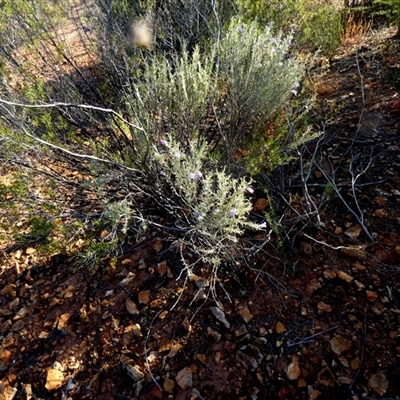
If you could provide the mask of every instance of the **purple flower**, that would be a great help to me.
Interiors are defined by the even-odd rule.
[[[232,217],[232,218],[237,216],[238,214],[238,210],[234,208],[229,211],[229,216]]]
[[[181,158],[181,154],[178,152],[174,153],[173,156],[174,158],[179,160]]]
[[[292,95],[293,93],[296,97],[298,93],[298,91],[294,89],[291,90],[291,91]]]
[[[201,179],[203,176],[203,174],[199,171],[198,171],[194,173],[189,173],[188,176],[189,179],[192,180],[196,181],[197,180]]]
[[[254,189],[250,186],[246,188],[246,191],[247,193],[252,195],[253,193],[254,195]]]
[[[194,216],[199,222],[203,220],[203,217],[199,211],[195,211],[194,214]]]
[[[168,148],[169,146],[168,142],[166,140],[162,139],[158,142],[163,146],[164,146]]]
[[[166,176],[166,173],[165,172],[161,170],[160,172],[159,170],[159,175],[162,176]]]

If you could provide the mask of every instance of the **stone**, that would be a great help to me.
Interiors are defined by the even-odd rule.
[[[5,349],[0,349],[0,371],[4,371],[5,370],[10,366],[11,362],[11,358],[12,354],[9,350]]]
[[[368,301],[373,302],[375,302],[378,298],[378,294],[375,292],[374,291],[366,290],[366,294]]]
[[[128,375],[136,382],[144,378],[144,375],[139,366],[135,364],[133,360],[129,358],[124,355],[121,355],[120,360],[121,366],[122,364],[123,369],[125,369]]]
[[[332,350],[335,354],[340,355],[344,352],[351,349],[352,345],[351,341],[339,335],[338,335],[329,341]]]
[[[275,332],[278,334],[282,334],[287,331],[287,329],[284,324],[279,321],[278,321],[275,327]]]
[[[356,246],[351,246],[344,248],[341,250],[343,254],[351,258],[357,259],[358,260],[363,261],[367,259],[367,256],[365,252],[362,247],[363,246],[359,246],[355,245]]]
[[[132,301],[128,299],[126,301],[126,307],[128,311],[131,315],[138,315],[139,313],[139,312],[135,303]]]
[[[388,388],[389,384],[388,380],[383,372],[380,371],[375,374],[371,376],[368,382],[368,387],[375,391],[377,393],[381,396],[383,396],[386,392]]]
[[[245,323],[249,323],[253,318],[253,314],[251,314],[247,306],[240,310],[239,309],[239,313],[242,317]]]
[[[310,280],[307,286],[307,292],[310,294],[314,293],[315,291],[321,288],[321,286],[320,282],[316,279],[311,279],[313,280]]]
[[[347,282],[348,283],[350,283],[354,278],[345,272],[343,271],[339,271],[337,274],[339,278]]]
[[[320,311],[329,312],[333,311],[332,310],[332,306],[321,301],[320,301],[317,306]]]
[[[299,379],[301,372],[297,356],[293,356],[292,358],[292,362],[288,365],[286,372],[287,377],[291,380],[295,380]]]
[[[227,320],[224,313],[220,308],[216,307],[210,307],[212,313],[216,319],[222,323],[228,329],[230,329],[230,324]]]
[[[166,378],[163,383],[164,390],[168,393],[172,394],[175,386],[175,381],[172,380],[168,378]]]
[[[357,239],[363,230],[362,227],[358,224],[350,227],[344,232],[345,235],[353,239]]]
[[[188,387],[193,385],[193,383],[192,370],[188,367],[186,367],[182,369],[177,373],[176,380],[177,384],[183,389],[185,389]]]
[[[150,298],[150,290],[142,290],[144,291],[140,291],[138,294],[139,303],[142,304],[147,304],[149,302]]]
[[[49,391],[57,390],[63,386],[64,374],[60,371],[57,369],[52,368],[48,369],[47,374],[45,388]]]

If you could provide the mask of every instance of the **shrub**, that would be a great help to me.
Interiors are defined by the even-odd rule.
[[[390,23],[394,24],[397,28],[397,36],[400,36],[400,0],[374,0],[373,4],[375,9],[377,5],[379,9],[374,13],[384,15],[388,17]]]
[[[257,20],[261,27],[272,23],[276,31],[280,30],[293,32],[297,47],[306,44],[310,44],[328,55],[332,55],[340,43],[341,34],[343,27],[341,11],[338,7],[319,0],[259,0],[255,1],[251,0],[237,0],[240,16],[246,21]]]
[[[84,17],[96,15],[99,29],[94,34],[83,20],[73,22],[83,29],[82,46],[87,52],[87,63],[81,65],[71,57],[59,37],[45,31],[43,39],[49,41],[48,51],[53,57],[49,66],[49,77],[40,69],[42,52],[34,46],[24,65],[25,48],[9,42],[11,56],[4,59],[4,67],[10,75],[21,77],[17,84],[12,86],[3,81],[1,93],[13,102],[1,102],[2,123],[6,128],[1,132],[5,143],[17,143],[15,161],[20,162],[27,147],[32,150],[26,164],[40,172],[69,185],[69,190],[84,199],[85,210],[79,212],[79,220],[83,223],[91,243],[88,249],[91,260],[96,250],[103,257],[111,247],[115,252],[124,241],[140,240],[152,229],[163,229],[187,245],[202,261],[217,265],[233,255],[226,250],[246,228],[255,229],[259,226],[248,219],[251,205],[245,194],[251,178],[245,178],[248,165],[238,158],[237,152],[257,148],[257,169],[267,162],[269,154],[260,154],[265,131],[273,114],[278,114],[296,91],[303,74],[303,67],[291,50],[292,37],[274,33],[270,27],[260,30],[256,23],[244,23],[233,19],[230,24],[221,23],[228,13],[220,17],[220,9],[211,7],[201,16],[202,26],[190,36],[196,16],[212,3],[203,1],[197,10],[194,3],[181,3],[182,8],[189,7],[191,20],[187,22],[181,14],[175,23],[183,25],[174,38],[161,27],[156,29],[152,48],[140,48],[129,42],[124,16],[120,15],[114,1],[90,9]],[[276,153],[274,168],[287,160],[287,146],[296,142],[291,130],[282,128],[278,140],[269,142],[270,150]],[[132,15],[145,18],[162,18],[155,8],[145,16],[140,7],[131,9]],[[19,16],[24,15],[24,2],[10,2]],[[96,217],[86,218],[85,213],[93,207]],[[41,24],[30,28],[39,33],[46,28]],[[106,19],[106,4],[111,6],[110,20]],[[38,103],[22,108],[16,102]],[[306,131],[300,131],[300,137],[307,139]],[[7,157],[15,151],[11,149],[2,156]],[[90,105],[78,104],[90,100]]]

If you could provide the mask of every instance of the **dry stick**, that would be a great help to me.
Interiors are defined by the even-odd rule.
[[[144,342],[144,352],[145,362],[149,373],[153,381],[162,393],[162,389],[156,379],[152,373],[149,361],[148,362],[147,349],[147,344],[149,340],[151,330],[154,323],[156,319],[163,311],[164,310],[160,310],[151,321],[150,326],[147,332],[146,338]]]
[[[134,168],[128,167],[124,165],[117,162],[100,158],[92,155],[76,153],[39,138],[31,134],[27,130],[6,107],[2,105],[2,107],[13,119],[17,120],[19,126],[27,136],[36,141],[50,147],[63,152],[77,158],[89,159],[114,165],[131,171],[140,172],[140,171]],[[89,105],[80,104],[64,103],[57,103],[38,105],[33,105],[17,103],[11,102],[0,98],[0,103],[19,107],[28,108],[36,108],[40,109],[45,108],[70,107],[76,107],[97,110],[113,114],[131,126],[137,129],[144,131],[143,128],[138,127],[124,120],[124,118],[117,113],[111,109],[106,109]]]
[[[301,340],[297,342],[293,343],[288,346],[288,348],[302,344],[315,340],[313,339],[320,335],[326,333],[339,327],[339,325],[338,325],[328,329],[314,334],[304,338]]]

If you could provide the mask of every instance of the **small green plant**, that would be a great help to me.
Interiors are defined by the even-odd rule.
[[[340,43],[340,38],[343,27],[341,12],[337,7],[325,2],[317,0],[237,0],[240,16],[243,20],[248,21],[257,20],[261,27],[272,23],[276,32],[280,30],[287,32],[292,31],[294,35],[294,39],[297,46],[306,44],[310,44],[315,47],[321,49],[324,54],[332,55]]]
[[[373,9],[379,8],[374,13],[378,15],[384,15],[388,18],[390,23],[391,23],[397,27],[397,36],[400,37],[400,0],[374,0],[373,5]]]
[[[252,204],[246,196],[246,192],[249,187],[249,181],[244,178],[235,178],[222,170],[218,170],[208,156],[207,143],[193,140],[187,147],[183,147],[170,135],[167,140],[162,140],[160,144],[154,148],[152,167],[157,177],[157,185],[167,205],[167,209],[174,213],[174,225],[180,229],[183,242],[187,243],[190,247],[203,261],[216,266],[230,258],[232,250],[231,246],[237,242],[238,235],[242,234],[245,229],[256,229],[260,227],[248,219],[248,215],[252,208]]]

